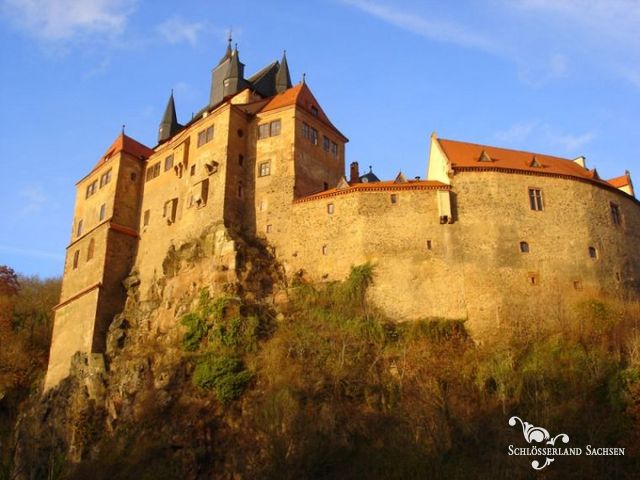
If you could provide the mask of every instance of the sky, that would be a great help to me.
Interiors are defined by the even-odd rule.
[[[26,275],[55,276],[62,274],[65,249],[70,239],[76,181],[88,173],[126,124],[126,133],[153,148],[158,127],[170,90],[174,90],[179,121],[184,123],[208,102],[210,72],[224,52],[230,28],[248,76],[280,57],[285,48],[294,84],[306,74],[306,81],[332,122],[349,138],[346,162],[359,161],[362,170],[371,165],[380,178],[393,178],[401,170],[408,176],[425,176],[430,134],[435,131],[441,137],[573,158],[583,154],[605,179],[623,174],[625,168],[640,179],[640,0],[396,0],[222,1],[206,0],[0,0],[0,265],[5,264]]]

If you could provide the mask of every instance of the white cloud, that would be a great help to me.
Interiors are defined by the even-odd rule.
[[[53,260],[57,261],[64,260],[64,255],[57,253],[50,252],[37,249],[30,249],[8,245],[4,245],[0,244],[0,252],[22,256],[49,260]]]
[[[30,214],[37,213],[43,210],[44,206],[49,203],[49,199],[40,185],[31,185],[25,187],[18,192],[18,196],[21,200],[22,205],[20,209],[20,214]]]
[[[90,35],[95,35],[111,37],[121,34],[124,30],[129,16],[133,10],[136,0],[0,0],[0,5],[3,14],[13,24],[33,36],[42,40],[57,42],[69,40],[75,37]]]
[[[199,36],[201,32],[205,27],[205,23],[201,22],[190,22],[178,17],[172,17],[159,24],[156,29],[161,36],[170,44],[176,44],[185,42],[194,47],[198,42]]]
[[[433,17],[428,19],[416,13],[403,11],[393,6],[368,0],[340,0],[345,4],[355,7],[386,22],[408,31],[434,40],[451,43],[466,47],[471,47],[493,52],[501,50],[499,46],[487,37],[475,33],[470,29],[455,23]]]
[[[568,133],[558,129],[547,123],[541,122],[537,120],[522,122],[517,122],[507,129],[499,131],[494,134],[494,138],[499,142],[513,148],[528,148],[527,145],[532,143],[531,140],[535,138],[535,144],[540,148],[546,148],[551,152],[555,152],[559,155],[563,154],[578,155],[583,147],[595,139],[598,135],[593,131],[589,131],[582,133]]]

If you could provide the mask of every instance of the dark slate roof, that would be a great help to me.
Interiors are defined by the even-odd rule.
[[[290,75],[286,56],[286,52],[284,52],[283,57],[278,70],[275,81],[275,85],[277,92],[281,92],[286,90],[292,87],[291,79]]]
[[[247,79],[255,91],[265,97],[270,97],[276,94],[275,86],[276,82],[276,76],[279,66],[279,62],[275,61],[265,67]]]
[[[183,127],[178,122],[175,107],[174,96],[173,98],[173,91],[170,96],[162,119],[159,127],[158,138],[158,143],[168,139],[177,133]]]
[[[370,171],[366,174],[359,177],[359,181],[362,183],[367,183],[380,182],[380,179],[373,173],[372,168],[370,165]]]

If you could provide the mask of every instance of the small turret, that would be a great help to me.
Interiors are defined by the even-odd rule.
[[[177,133],[181,127],[177,120],[174,99],[172,90],[161,122],[159,127],[158,138],[158,143],[165,141]]]
[[[292,87],[292,85],[285,51],[283,54],[282,60],[280,63],[278,71],[276,77],[276,91],[280,93]]]

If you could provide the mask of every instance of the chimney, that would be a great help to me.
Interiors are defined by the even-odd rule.
[[[352,162],[350,165],[350,174],[349,183],[358,183],[360,178],[359,171],[359,167],[358,162]]]

